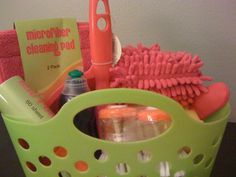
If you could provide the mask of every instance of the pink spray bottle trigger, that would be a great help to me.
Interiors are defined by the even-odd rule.
[[[101,89],[110,87],[109,86],[109,82],[110,78],[109,74],[109,70],[112,65],[112,32],[111,27],[110,12],[108,0],[90,0],[90,15],[89,19],[90,23],[89,29],[90,27],[90,45],[92,66],[85,74],[85,78],[90,79],[95,78],[95,81],[96,89]],[[98,8],[101,3],[103,4],[104,8],[105,8],[103,13],[98,13]]]

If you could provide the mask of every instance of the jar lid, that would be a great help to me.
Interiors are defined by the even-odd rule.
[[[136,109],[132,107],[130,107],[126,105],[112,105],[108,106],[104,108],[99,111],[99,118],[102,119],[107,119],[118,118],[116,119],[120,118],[122,119],[123,118],[132,117],[136,116]]]
[[[165,112],[159,109],[151,107],[147,107],[146,109],[142,110],[138,113],[138,119],[141,121],[157,121],[155,122],[162,121],[166,121],[166,122],[170,120],[170,116]]]

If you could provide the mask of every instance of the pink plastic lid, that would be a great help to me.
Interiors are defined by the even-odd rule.
[[[145,110],[141,110],[138,114],[138,119],[141,121],[152,121],[156,122],[161,121],[170,121],[170,116],[165,112],[159,109],[153,109],[155,108],[149,109],[151,108],[146,108]]]
[[[136,109],[131,107],[129,107],[125,105],[111,105],[113,106],[108,106],[103,109],[102,108],[99,112],[99,118],[102,119],[122,118],[120,119],[124,118],[137,116],[136,115]]]

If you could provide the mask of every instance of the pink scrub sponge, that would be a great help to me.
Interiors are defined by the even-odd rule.
[[[204,120],[207,116],[208,117],[221,108],[227,103],[229,99],[230,93],[228,86],[224,83],[220,82],[212,84],[208,88],[208,92],[204,94],[202,94],[198,97],[196,97],[195,102],[194,100],[193,107],[194,109],[197,113],[200,119]]]

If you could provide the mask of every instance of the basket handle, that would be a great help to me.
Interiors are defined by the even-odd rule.
[[[88,92],[80,95],[65,104],[55,117],[58,121],[62,121],[61,123],[65,125],[66,124],[73,122],[73,119],[77,113],[87,108],[106,104],[115,103],[130,103],[147,106],[151,106],[156,107],[166,112],[171,116],[172,120],[172,124],[177,128],[181,128],[184,121],[185,126],[187,122],[189,124],[196,123],[196,121],[190,118],[185,112],[182,106],[172,99],[154,92],[137,89],[117,88],[119,89],[105,89]]]

